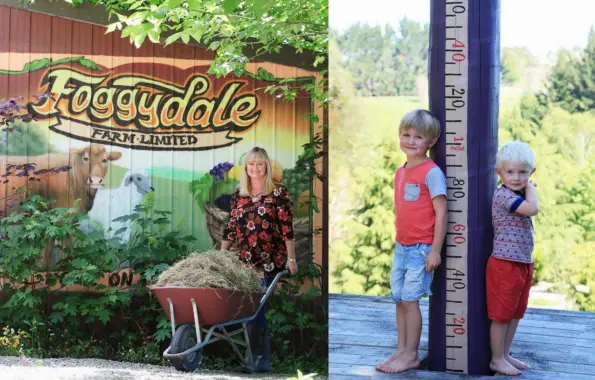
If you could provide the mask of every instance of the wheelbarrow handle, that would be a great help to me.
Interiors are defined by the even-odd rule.
[[[281,278],[285,276],[289,276],[290,272],[287,270],[283,270],[277,274],[271,283],[268,287],[265,293],[262,297],[258,308],[254,314],[254,318],[256,316],[262,307],[263,307],[271,293],[273,292],[276,286],[276,285]]]

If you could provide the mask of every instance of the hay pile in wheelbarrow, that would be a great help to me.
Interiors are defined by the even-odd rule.
[[[193,300],[196,305],[201,325],[214,325],[228,321],[247,317],[255,313],[265,290],[260,284],[257,275],[257,271],[242,264],[235,253],[217,250],[212,250],[201,253],[193,253],[188,257],[176,263],[161,274],[156,284],[150,288],[156,296],[167,316],[171,320],[171,310],[173,306],[175,317],[175,322],[181,324],[194,324]]]
[[[258,274],[256,270],[241,263],[236,253],[218,250],[212,250],[204,252],[195,252],[185,259],[179,261],[163,272],[159,277],[155,287],[169,287],[174,286],[194,288],[208,288],[225,289],[237,292],[250,293],[264,293],[264,288],[259,284]]]

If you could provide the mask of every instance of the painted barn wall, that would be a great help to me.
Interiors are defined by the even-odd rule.
[[[39,119],[21,127],[22,131],[2,132],[0,146],[0,171],[7,179],[0,186],[0,216],[10,214],[25,194],[13,194],[31,175],[18,176],[18,170],[6,171],[6,164],[35,163],[37,170],[67,164],[72,167],[92,144],[95,153],[105,149],[103,157],[109,160],[103,171],[97,166],[102,185],[98,190],[89,190],[89,186],[73,180],[73,168],[69,172],[50,175],[39,171],[28,187],[30,193],[57,194],[64,206],[83,189],[86,194],[96,192],[93,203],[80,209],[93,217],[108,213],[110,218],[121,215],[123,209],[131,211],[139,197],[154,196],[157,209],[171,212],[172,225],[191,233],[198,239],[196,250],[212,248],[214,241],[208,229],[204,208],[196,202],[189,188],[190,182],[204,179],[216,164],[227,162],[237,166],[245,152],[254,146],[264,147],[274,161],[278,178],[282,183],[302,151],[302,145],[310,141],[312,132],[310,122],[303,117],[312,107],[311,99],[303,92],[295,102],[284,102],[264,93],[262,89],[272,83],[253,78],[262,68],[276,78],[295,77],[312,78],[316,73],[296,68],[264,62],[248,64],[252,76],[216,78],[206,73],[213,57],[210,51],[177,43],[166,47],[146,41],[138,50],[117,32],[106,34],[103,27],[19,9],[0,6],[0,99],[22,97],[28,100],[51,85],[43,82],[49,74],[72,82],[61,89],[65,92],[82,88],[83,83],[99,76],[108,76],[97,86],[105,88],[108,81],[119,78],[121,86],[147,92],[149,99],[159,93],[168,94],[173,92],[157,89],[146,81],[150,79],[181,89],[180,98],[188,80],[195,75],[203,76],[209,83],[209,89],[197,97],[208,99],[221,98],[227,85],[234,81],[244,83],[231,99],[240,97],[257,98],[257,106],[245,118],[261,112],[255,123],[240,131],[214,133],[211,123],[198,133],[197,128],[181,127],[174,131],[187,139],[177,145],[162,139],[159,144],[150,138],[172,134],[161,124],[142,132],[133,122],[138,119],[139,103],[132,122],[108,120],[90,120],[84,91],[73,97],[63,96],[54,108],[60,115],[46,115],[54,105],[54,100],[35,101]],[[295,222],[300,232],[297,255],[302,260],[309,256],[310,245],[315,244],[315,261],[321,263],[321,238],[315,238],[313,243],[305,236],[311,226],[321,227],[323,215],[313,215],[311,208],[305,201],[310,196],[310,185],[303,185],[298,194],[291,193],[295,200]],[[239,172],[233,167],[222,184],[228,187],[204,200],[219,205],[231,191]],[[122,186],[126,173],[140,174],[146,177],[129,186]],[[144,84],[134,87],[132,76],[145,78]],[[43,65],[42,60],[50,58],[52,63],[63,60],[59,65]],[[322,195],[322,186],[319,182],[314,186],[317,197]],[[74,86],[72,80],[82,75],[85,79]],[[240,113],[251,105],[245,102]],[[224,217],[226,213],[219,208],[217,212]],[[105,197],[107,203],[97,203]],[[79,109],[69,111],[68,106]]]

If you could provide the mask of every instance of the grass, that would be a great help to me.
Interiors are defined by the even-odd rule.
[[[362,97],[356,98],[359,104],[358,111],[358,115],[361,119],[361,128],[367,130],[372,137],[374,144],[379,143],[392,135],[396,140],[399,122],[403,115],[410,110],[417,108],[423,108],[427,109],[429,105],[422,101],[419,97],[413,96],[402,96],[400,97]],[[523,89],[512,87],[501,87],[500,92],[500,110],[501,112],[517,105],[524,93]]]
[[[422,103],[420,99],[414,96],[406,96],[402,97],[362,97],[358,98],[360,115],[362,128],[368,131],[368,135],[372,137],[372,142],[377,145],[388,137],[393,135],[396,140],[399,122],[402,116],[408,111],[415,108],[427,108],[427,105]]]
[[[530,299],[528,307],[538,307],[536,306],[545,307],[558,307],[561,305],[555,300],[540,298],[536,298],[534,299]]]

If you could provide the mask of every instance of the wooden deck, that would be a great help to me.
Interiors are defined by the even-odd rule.
[[[395,306],[389,297],[378,297],[330,294],[329,299],[329,379],[394,378],[417,379],[487,379],[491,376],[468,376],[449,373],[420,370],[409,371],[398,375],[383,374],[375,370],[375,364],[389,356],[396,348]],[[511,350],[516,357],[529,363],[533,369],[524,371],[521,377],[498,376],[501,378],[556,380],[595,380],[595,313],[530,308],[526,313],[519,326]],[[422,301],[421,306],[423,321],[420,356],[427,357],[428,331],[428,302]]]

